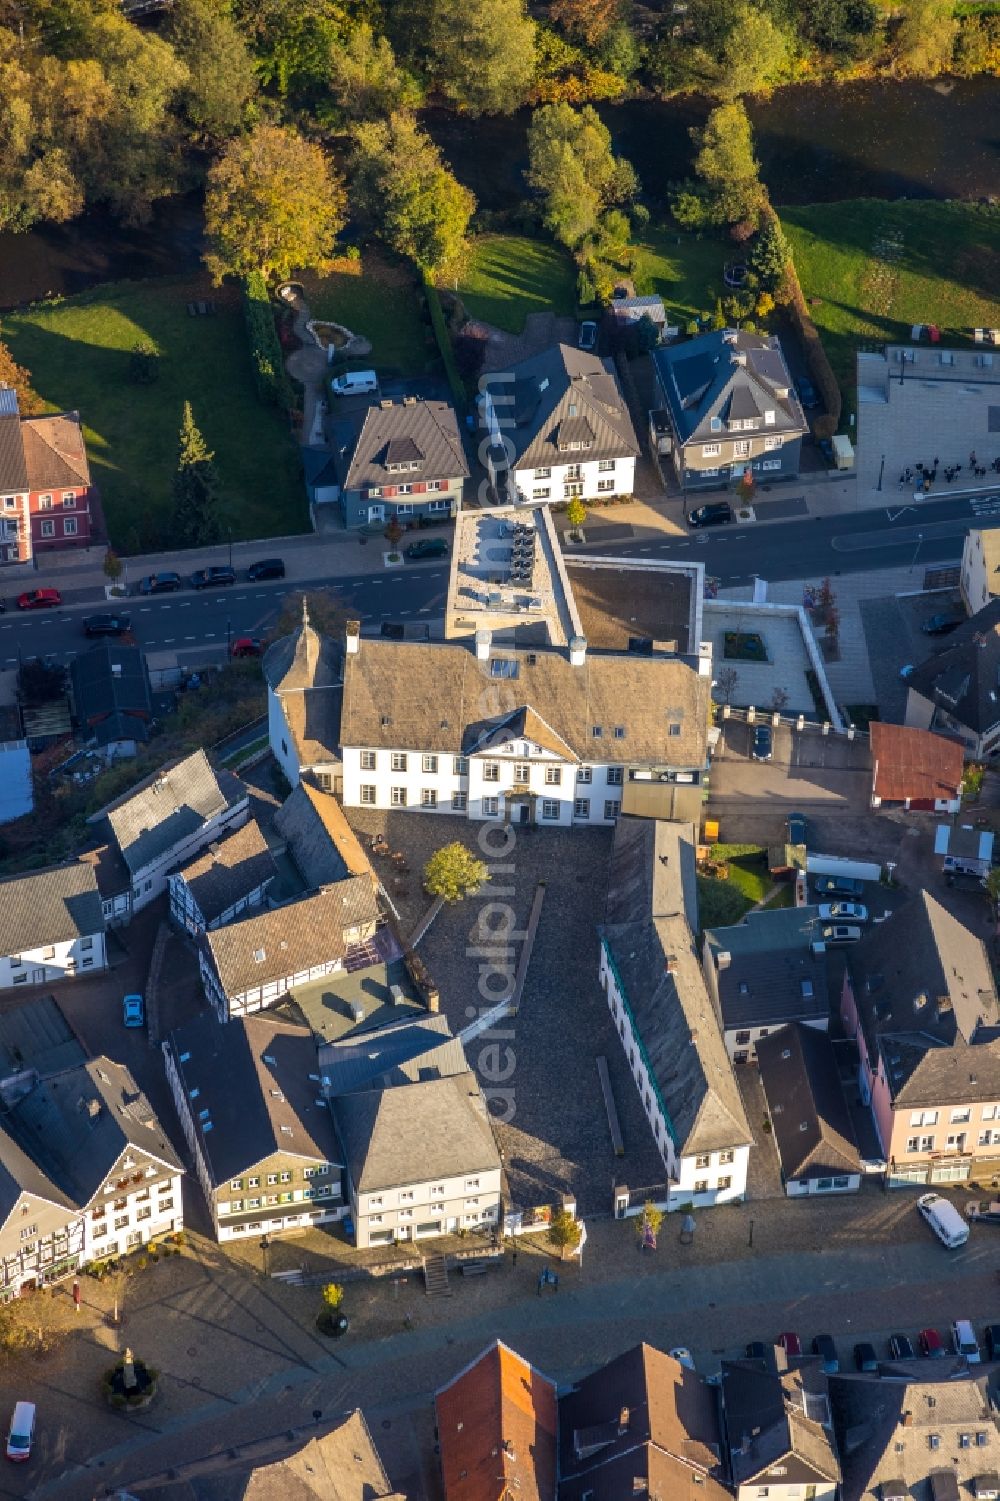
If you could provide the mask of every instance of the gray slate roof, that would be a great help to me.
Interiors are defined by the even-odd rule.
[[[279,700],[301,764],[305,765],[336,760],[341,702],[341,650],[339,645],[317,631],[310,622],[304,605],[303,622],[293,633],[274,642],[266,651],[262,663],[265,679]]]
[[[343,968],[332,972],[321,979],[299,987],[280,1006],[296,1023],[309,1026],[316,1038],[318,1046],[335,1042],[349,1035],[353,1038],[396,1022],[405,1016],[414,1015],[426,1016],[426,1011],[402,960],[380,961],[358,969]],[[355,1007],[363,1014],[355,1021]],[[402,994],[398,1001],[392,987]]]
[[[7,388],[0,388],[0,394],[5,398],[0,406],[0,490],[10,493],[25,493],[28,489],[28,478],[20,427],[20,419],[17,413],[16,400],[11,400],[13,393]]]
[[[622,920],[607,922],[601,931],[624,989],[634,1026],[643,1043],[678,1153],[688,1155],[750,1144],[752,1136],[718,1022],[696,954],[688,910],[697,922],[694,827],[625,818],[616,827],[606,912]]]
[[[614,372],[613,362],[561,343],[523,361],[504,374],[514,379],[490,377],[490,388],[509,457],[514,466],[525,469],[637,456],[639,447],[628,408]],[[559,443],[582,442],[588,446],[568,453]]]
[[[990,964],[983,942],[924,890],[857,944],[848,959],[852,985],[870,1056],[882,1053],[893,1098],[900,1105],[939,1104],[943,1097],[961,1103],[1000,1096],[1000,1041],[996,1041],[1000,1010]],[[942,1097],[941,1090],[955,1091]]]
[[[447,401],[407,398],[400,402],[386,401],[368,408],[364,415],[356,443],[349,459],[344,480],[344,489],[353,491],[365,488],[425,483],[429,480],[450,481],[467,477],[469,473],[455,411]],[[412,466],[401,472],[388,467],[394,464]]]
[[[165,766],[103,810],[128,868],[134,876],[203,826],[206,822],[248,798],[247,788],[238,778],[223,769],[213,770],[204,751],[199,749],[187,757]]]
[[[840,1479],[840,1469],[829,1425],[829,1403],[826,1378],[818,1358],[796,1359],[789,1370],[767,1370],[759,1360],[723,1360],[721,1370],[722,1404],[733,1479],[741,1486],[765,1477],[771,1466],[780,1463],[786,1467],[780,1483],[788,1485],[808,1485]]]
[[[972,1483],[976,1476],[995,1476],[1000,1469],[1000,1445],[995,1378],[966,1371],[949,1379],[935,1379],[928,1373],[907,1381],[874,1376],[832,1376],[829,1381],[834,1427],[843,1468],[842,1496],[845,1501],[879,1501],[893,1481],[906,1488],[898,1493],[914,1501],[947,1501],[948,1497],[973,1495]],[[930,1450],[930,1434],[938,1435],[937,1448]]]
[[[0,880],[0,954],[13,955],[25,950],[103,933],[106,925],[93,866],[77,862]]]
[[[859,1173],[860,1167],[858,1147],[839,1076],[834,1046],[825,1032],[796,1022],[770,1033],[756,1043],[759,1072],[786,1183],[795,1179]]]
[[[0,1229],[4,1226],[23,1194],[48,1202],[70,1212],[80,1207],[72,1197],[55,1183],[39,1166],[6,1128],[4,1120],[0,1119]]]
[[[76,716],[100,746],[119,740],[128,739],[144,742],[148,736],[152,720],[152,697],[145,655],[140,648],[115,642],[95,645],[72,658],[70,672]]]
[[[423,1014],[403,1017],[400,1021],[321,1047],[319,1051],[319,1063],[324,1094],[332,1098],[371,1088],[377,1089],[434,1078],[452,1077],[467,1072],[468,1064],[461,1042],[452,1035],[446,1016]]]
[[[377,880],[370,861],[335,797],[304,781],[297,785],[275,815],[275,827],[286,841],[291,854],[308,887],[317,888],[340,882],[350,875],[367,877],[373,890],[372,917],[378,915],[374,897]]]
[[[704,939],[708,961],[715,966],[724,1030],[776,1025],[793,1020],[825,1022],[829,1016],[829,993],[825,952],[815,956],[810,947],[817,934],[818,908],[808,907],[749,912],[739,924],[705,931]],[[727,966],[719,968],[719,955],[728,953],[730,958]]]
[[[203,939],[226,995],[232,997],[259,986],[329,963],[345,955],[344,930],[368,922],[371,908],[371,886],[364,878],[356,877],[278,908],[247,916],[205,934]]]
[[[794,391],[793,383],[777,337],[726,331],[712,331],[678,344],[654,350],[652,357],[680,444],[720,441],[731,436],[727,426],[729,420],[761,419],[757,434],[796,435],[807,432],[807,423]],[[721,428],[712,428],[712,418],[721,419]],[[766,423],[766,412],[774,412],[774,421]],[[735,436],[745,436],[741,429]]]
[[[9,1133],[42,1173],[80,1208],[88,1205],[128,1148],[135,1148],[178,1173],[184,1169],[151,1106],[127,1068],[101,1055],[78,1066],[42,1080],[11,1108],[4,1121]]]
[[[363,1091],[335,1099],[332,1108],[351,1179],[358,1194],[500,1168],[500,1161],[485,1106],[472,1071],[451,1077]]]
[[[54,997],[39,996],[0,1012],[0,1087],[12,1077],[32,1071],[42,1078],[85,1062],[87,1054]]]
[[[928,699],[957,720],[979,734],[985,733],[1000,721],[1000,599],[994,599],[945,638],[944,644],[913,671],[907,679],[908,689]],[[935,726],[937,734],[948,734],[947,726]]]
[[[308,1029],[292,1025],[268,1012],[235,1018],[223,1025],[207,1010],[190,1023],[170,1034],[169,1046],[186,1092],[197,1089],[197,1106],[193,1111],[200,1149],[214,1186],[219,1188],[274,1153],[280,1152],[335,1164],[341,1160],[329,1108],[320,1096],[314,1039]],[[208,1109],[212,1130],[206,1132],[198,1114]]]
[[[251,819],[232,835],[212,846],[180,872],[207,923],[213,922],[231,907],[277,875],[277,867],[257,822]]]
[[[573,666],[565,652],[495,646],[492,657],[517,662],[517,677],[493,677],[490,662],[478,660],[471,642],[413,643],[363,639],[358,653],[346,656],[340,741],[343,746],[399,748],[469,755],[522,710],[530,709],[582,762],[655,763],[700,768],[705,762],[709,680],[686,662],[675,658],[589,653],[583,666]],[[625,730],[622,738],[615,737],[616,726]]]

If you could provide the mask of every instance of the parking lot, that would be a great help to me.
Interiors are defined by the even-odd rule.
[[[580,1213],[610,1211],[613,1181],[640,1189],[664,1182],[663,1168],[598,981],[598,923],[602,920],[612,836],[610,830],[549,830],[530,826],[516,830],[516,839],[482,894],[442,911],[418,948],[440,990],[442,1007],[456,1033],[495,1005],[521,954],[524,931],[539,882],[546,890],[520,1012],[470,1044],[469,1061],[488,1094],[513,1204],[521,1208],[548,1205],[567,1192],[576,1196]],[[428,907],[419,876],[427,857],[442,845],[458,839],[481,859],[480,826],[459,817],[350,810],[351,821],[363,836],[383,831],[392,849],[405,854],[409,873],[396,891],[386,868],[379,866],[407,927]],[[595,1061],[606,1055],[625,1144],[624,1158],[614,1156]],[[509,922],[514,931],[510,943],[489,933]]]

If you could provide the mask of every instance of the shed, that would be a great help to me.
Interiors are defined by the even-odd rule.
[[[851,470],[854,466],[854,451],[849,435],[837,434],[831,440],[835,468],[839,470]]]

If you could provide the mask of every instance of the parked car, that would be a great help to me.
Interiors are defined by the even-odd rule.
[[[862,881],[850,877],[835,875],[819,875],[814,880],[814,889],[817,895],[841,896],[850,898],[859,897],[864,894],[864,885]]]
[[[406,549],[406,556],[413,560],[447,557],[449,552],[448,543],[442,538],[426,538],[409,544]]]
[[[63,603],[60,593],[54,588],[42,588],[21,593],[17,599],[17,609],[24,610],[57,607]]]
[[[182,587],[182,580],[178,573],[171,571],[165,571],[152,574],[143,578],[140,583],[140,594],[145,595],[179,591]]]
[[[916,1205],[918,1211],[946,1247],[954,1249],[966,1243],[970,1234],[968,1225],[953,1204],[938,1194],[932,1192],[919,1196]]]
[[[806,377],[802,377],[798,382],[797,388],[800,401],[805,410],[812,410],[819,406],[819,397],[816,389],[812,382]]]
[[[752,759],[759,762],[767,762],[771,760],[773,752],[773,738],[771,726],[764,724],[759,724],[755,727],[752,749]]]
[[[981,1353],[972,1323],[967,1319],[958,1319],[951,1325],[951,1333],[952,1343],[956,1354],[964,1357],[969,1364],[977,1364],[981,1362]]]
[[[944,1358],[947,1353],[941,1336],[936,1329],[929,1327],[918,1331],[918,1344],[922,1356],[932,1358]]]
[[[862,938],[862,931],[859,926],[851,924],[832,924],[821,928],[821,937],[823,942],[829,944],[850,943],[858,941]]]
[[[384,621],[381,625],[381,635],[385,638],[393,640],[403,640],[405,635],[405,626],[400,622],[394,622]]]
[[[6,1457],[13,1462],[23,1462],[29,1459],[34,1434],[36,1411],[35,1404],[25,1401],[17,1401],[8,1434],[6,1448]]]
[[[578,338],[578,347],[585,351],[592,351],[596,345],[598,334],[598,324],[594,321],[588,320],[581,323]]]
[[[828,438],[824,438],[819,440],[817,445],[822,456],[831,465],[834,463],[835,457],[832,441]]]
[[[805,845],[807,841],[807,821],[804,815],[796,812],[788,815],[786,821],[787,843],[794,845]]]
[[[770,1347],[761,1341],[751,1341],[746,1345],[745,1350],[746,1358],[751,1359],[767,1360]],[[1000,1326],[996,1326],[999,1332]]]
[[[731,523],[734,519],[733,507],[727,502],[716,502],[707,504],[697,507],[688,513],[687,518],[688,525],[693,528],[702,528]]]
[[[123,1002],[123,1022],[126,1027],[140,1027],[144,1025],[144,1003],[141,994],[133,993],[125,996]]]
[[[907,1335],[898,1333],[890,1336],[888,1342],[890,1358],[894,1360],[906,1360],[914,1358],[914,1350],[913,1345]]]
[[[989,1360],[1000,1359],[1000,1324],[992,1323],[985,1327],[985,1342]]]
[[[211,587],[225,587],[235,585],[236,581],[236,571],[231,567],[224,565],[210,567],[195,571],[191,576],[191,585],[198,590]]]
[[[921,631],[930,635],[940,635],[950,633],[963,623],[966,617],[956,612],[939,612],[925,619],[921,624]]]
[[[834,1340],[830,1334],[821,1334],[814,1337],[812,1344],[812,1352],[821,1357],[823,1371],[827,1374],[835,1374],[839,1372],[840,1364]]]
[[[104,613],[86,617],[83,622],[83,629],[86,637],[98,637],[105,636],[118,637],[127,633],[130,629],[130,616],[126,614],[110,613]]]
[[[245,635],[234,638],[230,647],[230,656],[235,659],[259,657],[263,650],[263,642],[258,638]]]
[[[797,1356],[801,1355],[801,1343],[797,1334],[790,1331],[779,1334],[777,1343],[784,1349],[787,1355],[793,1356]]]
[[[667,1353],[683,1367],[693,1371],[696,1369],[694,1359],[690,1350],[686,1347],[673,1347]]]
[[[283,579],[285,575],[285,564],[281,558],[273,558],[258,561],[250,565],[247,572],[247,576],[250,581],[260,581],[276,579]]]
[[[818,910],[820,919],[826,921],[848,921],[863,923],[868,920],[868,912],[866,907],[862,904],[849,901],[839,901],[829,904],[820,904]]]
[[[994,1201],[989,1202],[977,1200],[967,1204],[965,1208],[966,1217],[971,1221],[992,1224],[1000,1224],[1000,1202]]]
[[[854,1358],[856,1369],[863,1373],[878,1373],[878,1359],[873,1345],[867,1341],[855,1343],[854,1348]]]

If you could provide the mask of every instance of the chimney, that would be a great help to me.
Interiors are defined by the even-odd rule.
[[[618,1430],[619,1436],[628,1432],[630,1419],[630,1409],[626,1406],[622,1406],[620,1410],[618,1422]]]
[[[90,1119],[95,1120],[101,1115],[101,1103],[99,1099],[95,1098],[91,1098],[87,1103],[87,1112]]]
[[[715,957],[717,971],[727,970],[731,962],[731,954],[727,951],[718,951]]]
[[[481,628],[475,632],[475,644],[476,656],[479,661],[489,661],[493,634],[490,630]]]
[[[913,1416],[911,1410],[905,1410],[902,1414],[901,1420],[902,1426],[911,1426]]]
[[[569,655],[571,665],[578,667],[584,665],[586,657],[587,645],[586,638],[579,636],[572,636],[569,642]]]
[[[357,620],[347,620],[346,625],[345,647],[347,655],[356,654],[360,651],[360,635],[361,623]]]
[[[666,956],[665,965],[666,973],[671,974],[677,973],[679,966],[679,962],[676,955],[671,954]]]

